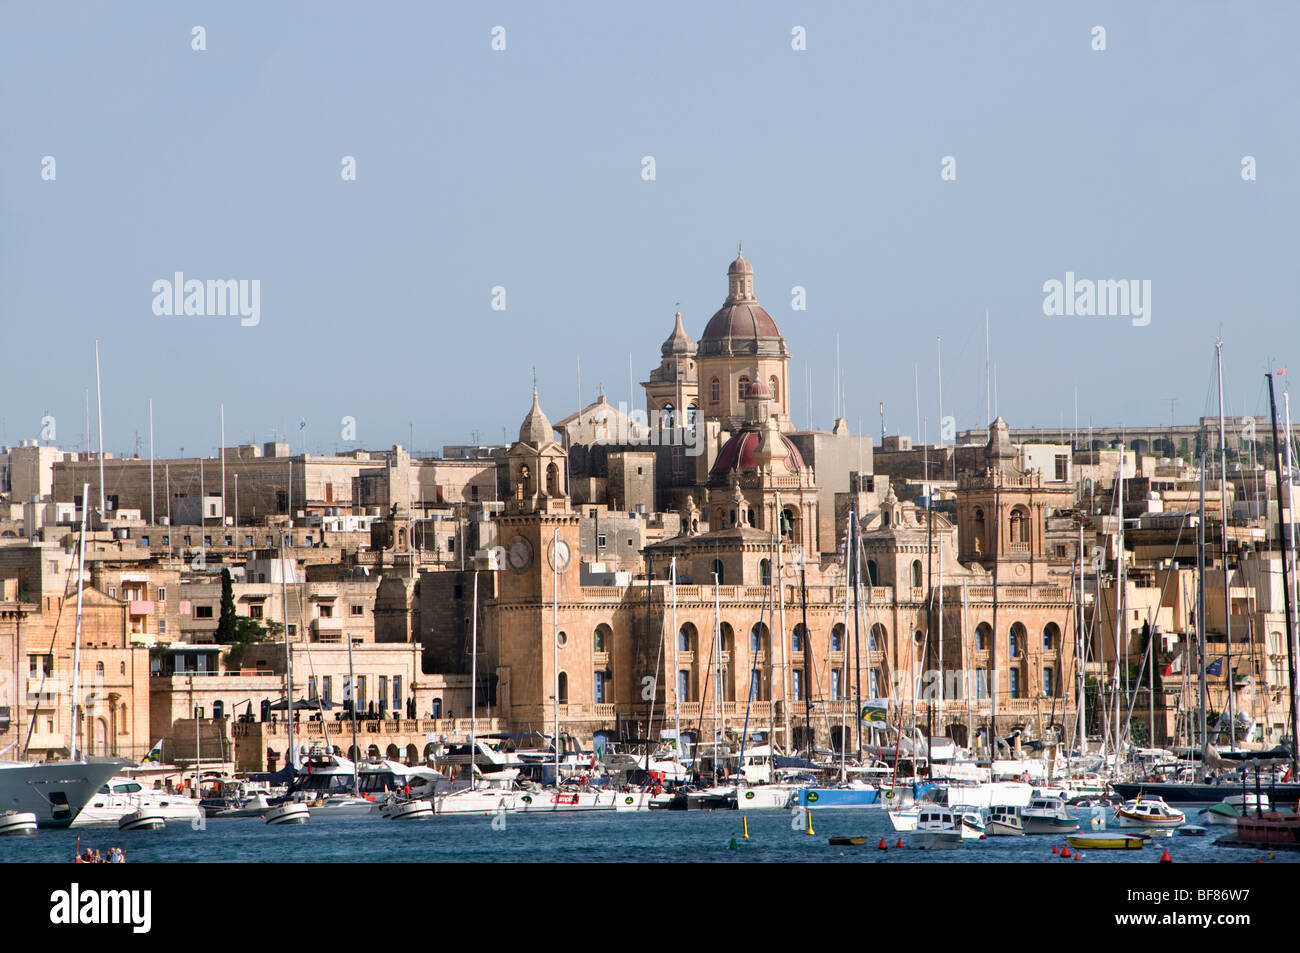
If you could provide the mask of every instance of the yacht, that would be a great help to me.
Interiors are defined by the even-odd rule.
[[[0,810],[35,814],[39,827],[67,827],[102,786],[128,763],[120,759],[84,760],[35,763],[31,762],[0,761]]]
[[[1020,811],[1024,834],[1045,834],[1072,833],[1079,829],[1079,822],[1070,812],[1064,799],[1058,796],[1034,797],[1029,804]]]
[[[148,818],[169,822],[196,822],[205,816],[198,800],[181,794],[172,794],[165,791],[148,789],[137,779],[119,775],[102,785],[70,825],[75,828],[122,825],[129,818],[136,817],[136,829],[152,826]]]
[[[1162,797],[1148,795],[1128,800],[1114,812],[1120,827],[1161,828],[1173,828],[1182,825],[1186,819],[1184,812],[1165,803]]]
[[[963,826],[961,817],[948,807],[936,804],[926,804],[920,810],[916,826],[913,832],[912,841],[920,849],[952,849],[957,847],[963,838]]]
[[[989,836],[1023,836],[1026,832],[1018,809],[1012,806],[995,806],[990,809],[988,832]]]
[[[1272,807],[1268,795],[1248,793],[1231,795],[1215,804],[1198,812],[1206,824],[1235,826],[1239,818],[1246,816],[1253,816],[1271,811]]]
[[[488,774],[476,780],[472,786],[436,796],[433,801],[434,812],[438,814],[478,814],[511,812],[515,810],[516,801],[520,794],[516,784],[518,769],[507,769]]]

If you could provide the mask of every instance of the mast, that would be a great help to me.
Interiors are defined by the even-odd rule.
[[[1286,428],[1286,445],[1288,532],[1287,546],[1289,551],[1287,557],[1291,575],[1290,586],[1291,603],[1294,607],[1297,603],[1297,583],[1294,526],[1294,482],[1292,465],[1291,428],[1291,420],[1289,410],[1289,391],[1284,391],[1285,424]],[[1288,628],[1288,644],[1294,648],[1294,633]],[[1255,642],[1251,637],[1252,655]]]
[[[840,669],[841,731],[840,735],[841,763],[841,784],[846,780],[846,763],[848,740],[846,736],[847,728],[845,705],[848,694],[845,678],[845,667],[841,664]],[[848,547],[856,547],[856,541],[851,531],[854,511],[851,506],[848,522],[850,531],[846,536],[845,567],[849,573],[854,559]],[[846,574],[846,582],[852,582],[854,590],[854,608],[855,622],[854,641],[855,665],[858,645],[857,626],[856,578]],[[844,620],[846,634],[850,599],[849,586],[846,584],[845,591]],[[861,739],[861,711],[854,699],[858,725],[856,731],[860,751]],[[840,650],[843,654],[843,644]]]
[[[1228,672],[1229,750],[1235,750],[1235,678],[1232,661],[1230,593],[1230,574],[1228,562],[1228,524],[1226,478],[1226,448],[1224,418],[1222,362],[1222,341],[1216,341],[1216,356],[1218,387],[1220,472],[1221,552],[1223,566],[1226,656],[1226,665]],[[1279,483],[1279,512],[1281,505],[1280,487]]]
[[[781,661],[783,706],[783,727],[785,742],[789,749],[793,750],[790,707],[791,695],[791,682],[788,663],[788,641],[785,636],[786,628],[784,571],[784,542],[780,541],[777,547],[778,566],[776,580],[778,595],[780,635],[773,641],[780,646]],[[782,513],[781,498],[779,492],[775,495],[778,532],[782,525]]]
[[[799,554],[799,567],[800,571],[802,634],[801,642],[804,658],[804,688],[806,741],[810,758],[815,752],[813,741],[813,730],[811,718],[811,698],[813,685],[811,674],[811,660],[812,652],[810,635],[807,624],[806,573],[806,554],[801,548]]]
[[[943,721],[943,710],[946,690],[944,678],[943,653],[943,539],[942,534],[939,539],[939,574],[938,597],[938,675],[939,687],[938,710],[938,726],[940,733],[940,737],[946,737],[946,732]]]
[[[857,760],[861,763],[863,747],[862,740],[862,716],[860,637],[860,568],[861,557],[857,523],[855,498],[855,504],[850,508],[849,521],[849,544],[852,548],[850,559],[852,585],[853,589],[854,657],[855,675],[854,682],[855,704],[855,718],[857,746]],[[846,746],[842,738],[842,748]],[[859,473],[859,492],[861,478]]]
[[[294,737],[294,701],[292,697],[292,669],[291,646],[287,626],[287,587],[284,534],[281,534],[280,546],[281,558],[280,572],[282,583],[282,621],[286,653],[286,688],[288,731],[288,755],[289,765],[296,770],[296,755]]]
[[[672,638],[673,654],[673,667],[674,727],[676,736],[674,744],[674,761],[680,766],[681,735],[680,730],[680,695],[677,681],[679,664],[677,655],[679,634],[677,614],[677,591],[676,556],[671,559],[670,569],[671,577],[673,634]]]
[[[106,508],[105,497],[104,460],[102,423],[102,397],[100,377],[99,342],[95,340],[95,355],[97,398],[98,432],[100,500],[100,516],[102,521],[105,517]]]
[[[155,460],[153,422],[153,409],[152,398],[149,401],[149,424],[150,446],[150,525],[156,525],[155,512],[155,492],[154,469]]]
[[[713,732],[714,736],[713,751],[713,777],[716,784],[718,773],[719,719],[721,699],[721,674],[720,583],[719,574],[714,572],[715,607],[714,643],[713,647],[714,661],[713,679],[714,683],[714,719]]]
[[[1300,736],[1300,724],[1297,720],[1296,689],[1296,651],[1294,643],[1293,605],[1290,596],[1290,576],[1285,545],[1286,536],[1283,531],[1281,489],[1282,485],[1281,458],[1277,424],[1277,414],[1274,394],[1272,373],[1267,373],[1268,381],[1275,468],[1278,490],[1278,545],[1283,548],[1282,559],[1284,598],[1287,628],[1288,671],[1291,697],[1290,718],[1292,731],[1291,766],[1294,772],[1297,768],[1297,740]],[[1287,478],[1289,483],[1291,475],[1288,471]],[[1293,520],[1293,515],[1289,513],[1288,518]],[[1291,436],[1288,432],[1288,445]]]
[[[349,633],[347,638],[348,646],[350,714],[352,740],[353,768],[354,781],[353,786],[354,796],[359,797],[359,773],[357,763],[360,753],[357,737],[357,724],[355,678],[353,663],[353,650],[352,639]]]
[[[1203,747],[1199,770],[1199,778],[1203,783],[1205,776],[1205,753],[1209,747],[1207,704],[1205,602],[1205,532],[1204,528],[1205,506],[1205,455],[1203,450],[1200,459],[1200,488],[1197,551],[1198,566],[1197,611],[1196,610],[1199,660],[1199,717],[1200,739]]]
[[[227,518],[226,503],[226,482],[225,459],[224,418],[224,406],[223,403],[220,407],[220,428],[221,484],[221,506],[222,528],[223,536]]]
[[[552,553],[553,585],[552,641],[553,655],[553,693],[554,731],[553,746],[554,750],[555,786],[558,791],[560,783],[559,688],[558,645],[558,596],[559,532],[557,527],[553,533]]]
[[[1114,753],[1116,768],[1118,772],[1121,744],[1120,703],[1120,676],[1122,635],[1124,624],[1123,595],[1124,585],[1124,491],[1123,480],[1127,454],[1121,449],[1116,487],[1116,511],[1118,520],[1116,542],[1116,597],[1115,654],[1112,687],[1114,710]]]
[[[990,763],[997,758],[996,736],[997,700],[999,688],[996,665],[996,648],[1000,637],[997,626],[998,606],[998,571],[1002,546],[1002,521],[1000,505],[1000,490],[1002,474],[1000,465],[993,472],[995,487],[994,517],[995,521],[995,546],[993,571],[992,630],[989,653],[989,676],[992,682],[990,693],[991,726],[990,747]]]
[[[78,744],[80,716],[80,659],[84,574],[85,538],[87,523],[87,515],[90,507],[89,494],[89,483],[83,483],[82,506],[82,518],[79,545],[77,604],[74,645],[72,696],[72,727],[70,753],[72,761],[78,759]]]
[[[479,570],[475,567],[473,582],[472,642],[471,659],[471,728],[469,741],[470,757],[470,776],[471,788],[475,779],[475,770],[477,758],[476,743],[477,679],[477,628],[478,608],[477,599]]]
[[[1080,520],[1079,529],[1079,542],[1077,554],[1078,570],[1078,587],[1076,591],[1076,607],[1075,630],[1076,652],[1077,706],[1079,750],[1082,754],[1087,755],[1086,716],[1086,695],[1085,672],[1087,653],[1083,624],[1084,569],[1083,570],[1084,540],[1083,524]]]
[[[961,622],[963,658],[971,659],[972,654],[969,642],[969,632],[967,608],[967,590],[966,579],[962,578]],[[972,746],[974,739],[974,718],[971,694],[971,679],[967,677],[962,679],[962,692],[966,702],[967,720],[967,747]]]

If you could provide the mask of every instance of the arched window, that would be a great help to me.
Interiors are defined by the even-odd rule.
[[[922,588],[922,565],[920,560],[914,560],[911,566],[912,588]]]
[[[564,704],[568,702],[568,680],[566,671],[558,673],[558,699],[559,703]]]
[[[830,637],[830,650],[833,652],[839,652],[843,650],[844,627],[843,623],[837,623],[832,629]]]
[[[547,495],[554,496],[560,495],[562,491],[559,478],[559,471],[556,463],[550,463],[547,468]]]
[[[608,652],[609,638],[613,633],[609,626],[605,624],[601,624],[595,630],[593,636],[593,652],[602,653]]]
[[[883,624],[877,623],[870,628],[868,639],[868,645],[869,651],[878,651],[883,650],[887,637],[887,631]]]
[[[1008,654],[1010,658],[1015,658],[1020,657],[1021,653],[1025,650],[1027,641],[1027,631],[1022,623],[1016,622],[1011,627],[1009,631],[1008,644]]]
[[[723,562],[719,559],[715,559],[713,562],[713,568],[712,570],[716,577],[715,581],[717,585],[721,585],[725,584],[724,579],[724,571]]]
[[[976,552],[981,554],[987,551],[987,543],[985,522],[985,518],[983,509],[977,507],[974,512],[973,520],[974,524],[974,547]]]
[[[769,387],[771,400],[775,403],[779,401],[779,395],[778,382],[776,377],[771,377],[769,380]]]
[[[99,661],[96,665],[96,674],[99,676],[103,676],[105,671],[104,663]]]
[[[1043,650],[1047,652],[1052,652],[1059,644],[1060,634],[1059,627],[1053,622],[1049,622],[1044,626],[1042,634],[1043,640]]]
[[[734,651],[734,631],[731,625],[726,622],[722,622],[719,627],[719,638],[721,651],[728,653]]]
[[[750,383],[750,379],[746,376],[739,377],[737,388],[737,396],[739,401],[744,401],[748,395]]]
[[[431,702],[430,718],[437,719],[442,718],[442,699],[439,697],[435,697]]]
[[[693,401],[687,406],[686,417],[686,426],[689,428],[694,429],[697,422],[697,406]]]
[[[689,622],[681,626],[678,635],[678,651],[684,653],[689,653],[694,651],[695,637],[695,627]]]
[[[804,651],[804,645],[806,641],[806,632],[802,623],[797,623],[792,631],[791,648],[793,652],[800,652]]]
[[[761,559],[759,564],[760,580],[760,584],[765,586],[769,584],[771,580],[770,567],[769,559]]]
[[[667,403],[662,407],[660,418],[662,429],[671,429],[676,426],[675,417],[675,409],[672,403]]]
[[[992,634],[991,626],[986,622],[982,622],[977,625],[975,632],[975,649],[978,651],[987,651],[990,647],[991,636]]]
[[[718,378],[713,378],[710,385],[710,401],[715,404],[720,401],[720,382]]]
[[[224,701],[219,699],[213,701],[213,719],[220,719],[224,717]]]
[[[754,624],[750,631],[750,649],[751,653],[758,653],[764,650],[765,646],[766,626],[761,622]]]
[[[1010,541],[1014,543],[1029,543],[1029,513],[1023,506],[1016,506],[1010,514]]]

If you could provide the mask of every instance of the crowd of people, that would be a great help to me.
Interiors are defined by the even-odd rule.
[[[104,852],[89,848],[78,854],[75,860],[76,863],[126,863],[125,854],[123,848],[113,847]]]

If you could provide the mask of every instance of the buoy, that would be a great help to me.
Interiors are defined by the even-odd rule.
[[[1163,852],[1160,859],[1160,863],[1168,863],[1172,862],[1172,859],[1167,848]]]
[[[1057,855],[1061,852],[1057,845],[1053,845],[1051,851],[1052,855]]]
[[[747,816],[742,818],[743,824],[743,835],[744,839],[748,839],[749,837],[747,821]]]
[[[1060,854],[1061,859],[1069,859],[1072,855],[1067,845],[1061,849]]]
[[[888,847],[886,840],[882,837],[879,841],[877,846],[879,850],[886,850]]]
[[[1262,863],[1263,859],[1259,857],[1255,858],[1255,863]]]
[[[738,849],[737,841],[733,836],[729,843],[729,849],[734,850]]]
[[[813,826],[812,813],[811,811],[806,811],[807,824],[806,829],[806,834],[810,836],[815,834]]]
[[[1271,851],[1268,855],[1268,859],[1271,860],[1275,859],[1275,853]]]
[[[905,846],[903,840],[900,836],[897,840],[895,847],[899,848],[903,848]]]
[[[981,840],[987,840],[987,835],[985,834],[981,834],[979,838]]]
[[[1082,856],[1081,853],[1076,852],[1073,856],[1074,861],[1080,861]]]

